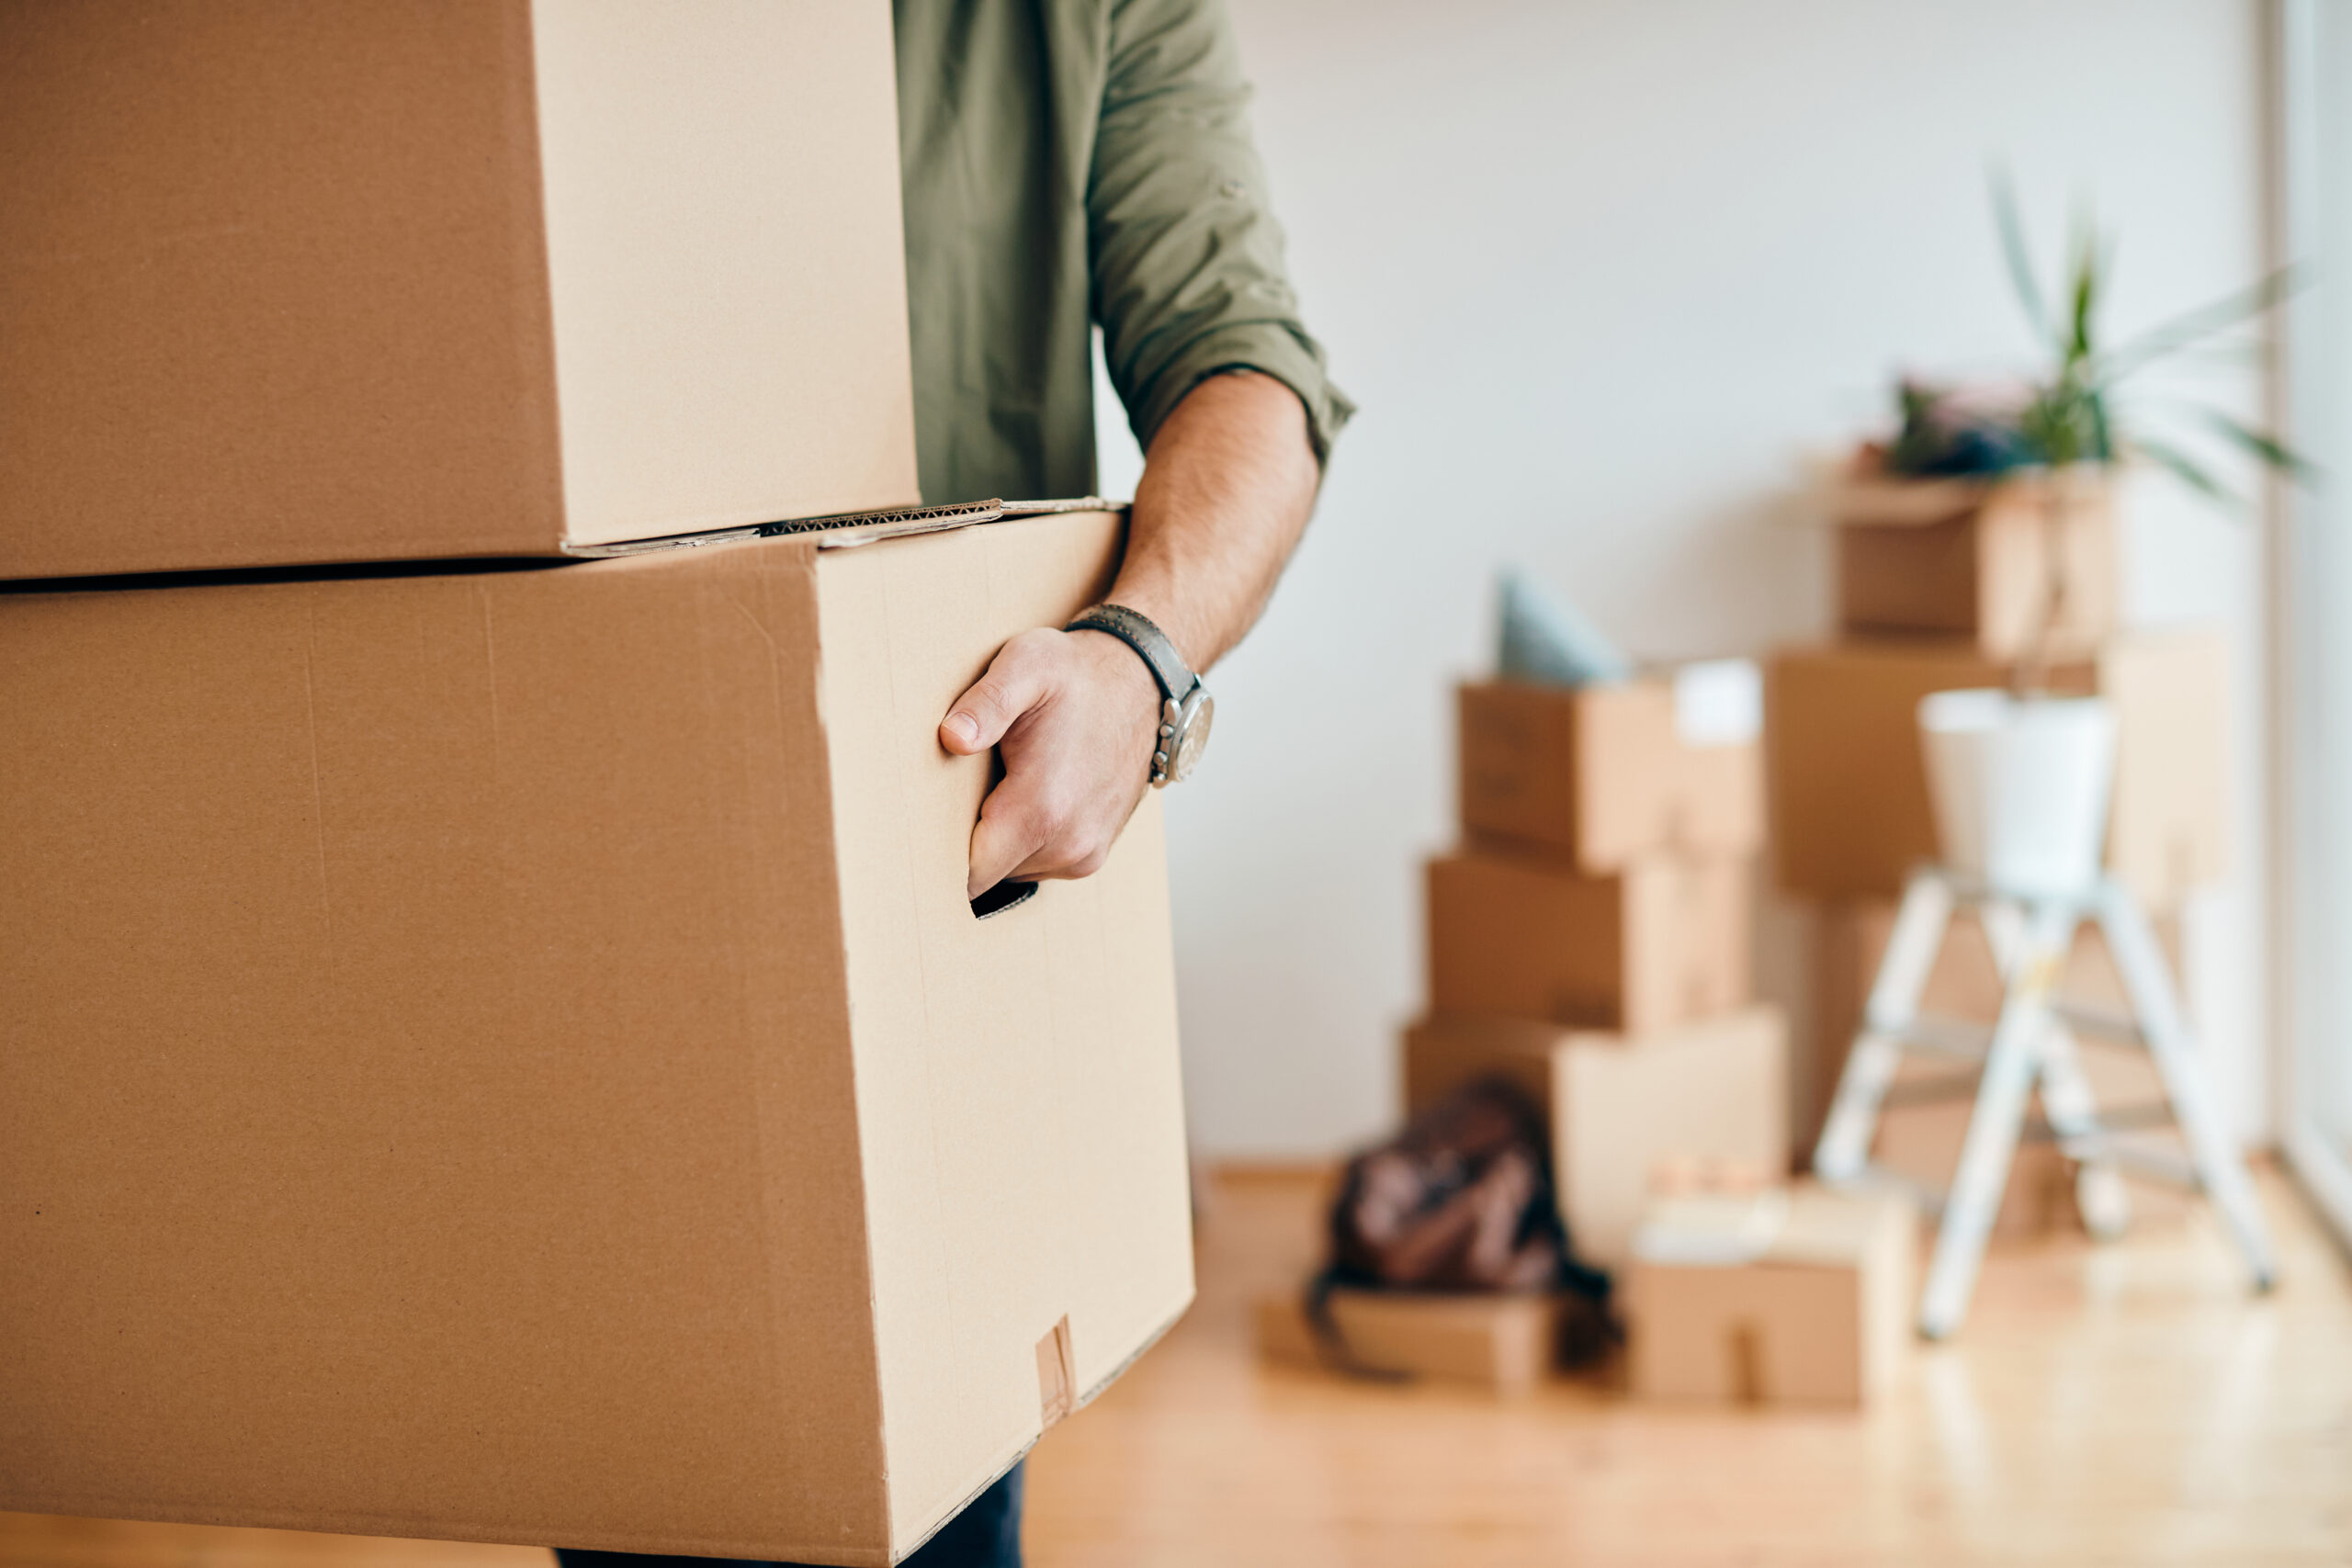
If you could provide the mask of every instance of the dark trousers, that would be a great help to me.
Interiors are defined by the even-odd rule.
[[[1020,1568],[1022,1558],[1020,1544],[1023,1473],[1018,1464],[902,1563],[900,1568]],[[661,1556],[568,1549],[556,1551],[560,1568],[797,1568],[793,1564],[679,1556]]]

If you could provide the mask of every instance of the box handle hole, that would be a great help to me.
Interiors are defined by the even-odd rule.
[[[969,902],[975,919],[986,919],[1003,912],[1029,900],[1038,892],[1039,883],[1006,880],[998,884]]]

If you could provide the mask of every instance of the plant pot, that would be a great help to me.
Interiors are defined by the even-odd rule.
[[[2114,772],[2116,721],[2112,706],[2101,697],[2014,697],[1999,689],[1935,693],[1923,699],[1917,711],[1929,792],[1945,865],[2006,892],[2026,896],[2075,893],[2089,887],[2101,866]]]

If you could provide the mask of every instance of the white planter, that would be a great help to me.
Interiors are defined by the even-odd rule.
[[[1921,701],[1918,714],[1928,785],[1945,865],[2008,892],[2027,896],[2080,891],[2089,886],[2101,866],[2114,771],[2117,722],[2110,704],[2099,697],[2014,697],[1997,689],[1934,693]]]

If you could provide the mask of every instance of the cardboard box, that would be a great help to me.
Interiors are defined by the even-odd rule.
[[[1041,516],[831,551],[804,536],[535,570],[0,596],[0,1509],[842,1563],[899,1559],[1155,1340],[1192,1297],[1188,1196],[1160,818],[1148,799],[1102,872],[978,919],[964,892],[968,839],[991,762],[943,752],[936,721],[1009,635],[1064,619],[1105,589],[1121,543],[1115,514]]]
[[[2070,477],[2062,495],[2048,479],[2023,478],[1989,485],[1965,480],[1860,479],[1841,484],[1831,498],[1837,537],[1839,625],[1849,634],[1921,633],[1964,639],[1988,657],[2011,660],[2027,654],[2045,610],[2053,525],[2066,586],[2048,645],[2052,653],[2087,656],[2116,629],[2119,577],[2111,487],[2098,475]]]
[[[1548,1115],[1558,1204],[1577,1255],[1606,1268],[1623,1263],[1648,1196],[1653,1171],[1671,1163],[1697,1158],[1785,1169],[1788,1145],[1786,1030],[1775,1009],[1756,1007],[1635,1042],[1618,1035],[1501,1020],[1434,1013],[1412,1025],[1404,1041],[1405,1099],[1408,1113],[1419,1111],[1469,1080],[1496,1075],[1520,1085]]]
[[[1767,762],[1776,870],[1781,887],[1795,895],[1831,898],[1891,897],[1900,894],[1908,871],[1939,852],[1916,718],[1919,699],[1936,691],[2005,685],[2011,670],[1962,645],[1876,640],[1784,649],[1769,661]],[[2199,630],[2123,634],[2104,644],[2094,659],[2056,666],[2050,683],[2058,691],[2106,694],[2118,709],[2120,739],[2108,863],[2154,909],[2172,908],[2189,892],[2219,880],[2227,871],[2225,778],[2229,739],[2226,651],[2220,633]]]
[[[1587,876],[1560,862],[1473,850],[1430,861],[1427,872],[1430,1001],[1435,1009],[1649,1033],[1729,1010],[1750,998],[1751,863],[1742,860],[1687,861],[1671,857],[1646,858],[1620,874]]]
[[[1910,1205],[1893,1196],[1850,1196],[1804,1186],[1785,1196],[1785,1212],[1752,1246],[1736,1235],[1719,1250],[1702,1226],[1676,1224],[1693,1206],[1689,1200],[1659,1205],[1644,1229],[1626,1288],[1630,1382],[1638,1397],[1657,1399],[1860,1408],[1888,1388],[1907,1347],[1918,1228]],[[1776,1194],[1736,1205],[1752,1212],[1781,1197]]]
[[[1882,901],[1826,905],[1817,912],[1815,1010],[1819,1029],[1809,1071],[1807,1135],[1800,1152],[1808,1159],[1856,1032],[1894,918],[1894,906]],[[1872,1159],[1925,1187],[1942,1190],[1952,1179],[1973,1099],[1904,1103],[1903,1094],[1966,1071],[1960,1065],[1909,1056],[1897,1074],[1894,1100],[1883,1112]],[[1996,1019],[2003,996],[1998,970],[1981,926],[1972,912],[1960,911],[1939,953],[1921,998],[1925,1012],[1989,1025]],[[2166,1100],[2151,1058],[2139,1049],[2083,1039],[2076,1052],[2098,1104],[2118,1124],[2133,1123],[2132,1137],[2185,1156],[2186,1145],[2172,1127],[2138,1125]],[[2020,1144],[1994,1228],[1996,1238],[2019,1238],[2043,1233],[2055,1224],[2079,1223],[2073,1190],[2074,1168],[2050,1142]],[[2130,1010],[2111,954],[2096,926],[2080,929],[2057,991],[2069,1003],[2120,1016]],[[2166,1184],[2133,1184],[2133,1222],[2177,1223],[2194,1208],[2195,1195]],[[2184,927],[2176,918],[2159,918],[2153,923],[2177,975],[2182,971]],[[2043,1119],[2037,1096],[2029,1118]]]
[[[1679,720],[1678,686],[1671,675],[1651,674],[1620,684],[1560,689],[1509,681],[1465,683],[1457,692],[1460,816],[1469,834],[1519,841],[1555,853],[1589,875],[1622,871],[1638,860],[1669,850],[1706,859],[1743,856],[1761,849],[1763,815],[1760,748],[1754,737],[1702,743],[1691,734],[1698,726]]]
[[[917,503],[890,11],[874,0],[485,0],[485,4],[316,6],[291,0],[91,4],[10,6],[0,17],[0,341],[7,344],[0,411],[0,577],[27,578],[280,564],[556,554],[572,547]]]
[[[1873,1163],[1914,1184],[1925,1194],[1941,1194],[1951,1188],[1975,1103],[1970,1097],[1891,1104],[1883,1112],[1870,1153]],[[2075,1168],[2050,1142],[2020,1142],[2013,1156],[1990,1234],[1996,1242],[2025,1242],[2077,1222],[2074,1188]],[[1954,1073],[1952,1066],[1906,1060],[1895,1077],[1896,1094]],[[2039,1120],[2042,1113],[2038,1096],[2030,1103],[2029,1119]]]
[[[1327,1310],[1340,1344],[1332,1346],[1310,1322],[1302,1291],[1260,1298],[1254,1309],[1261,1355],[1283,1364],[1365,1371],[1467,1383],[1510,1398],[1530,1393],[1559,1361],[1561,1341],[1571,1303],[1567,1297],[1547,1293],[1458,1294],[1344,1289],[1331,1292]]]

